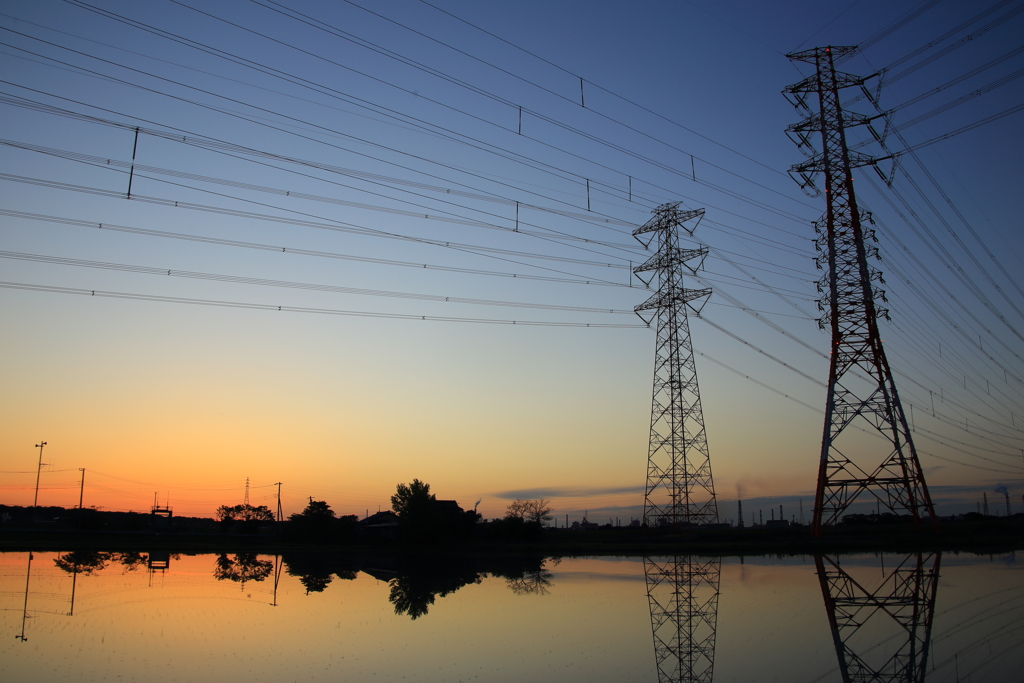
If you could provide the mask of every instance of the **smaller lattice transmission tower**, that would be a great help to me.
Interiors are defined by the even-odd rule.
[[[822,176],[827,213],[814,223],[818,265],[826,272],[817,286],[824,296],[818,304],[824,314],[818,324],[831,331],[830,371],[812,529],[814,536],[820,535],[823,526],[835,525],[848,507],[864,493],[893,513],[911,515],[917,526],[924,517],[935,523],[935,515],[913,440],[882,344],[877,317],[888,317],[880,272],[869,263],[869,257],[877,256],[870,216],[858,207],[853,184],[853,168],[877,164],[877,159],[848,149],[847,129],[870,124],[870,117],[842,110],[840,92],[850,87],[863,88],[867,79],[835,70],[835,60],[856,52],[855,47],[821,47],[787,55],[790,60],[811,64],[816,72],[783,92],[807,118],[786,130],[810,158],[792,168],[804,188],[814,187],[814,176]],[[882,441],[860,434],[852,426],[882,437]],[[816,95],[817,107],[810,106],[807,99]]]
[[[695,276],[707,254],[707,247],[684,249],[680,244],[680,233],[684,230],[691,236],[705,210],[682,210],[678,202],[657,206],[650,221],[633,231],[633,235],[647,248],[656,247],[655,253],[645,262],[632,270],[648,286],[657,280],[657,292],[634,310],[649,326],[656,321],[656,344],[650,436],[643,523],[649,526],[684,526],[718,523],[718,513],[688,320],[688,311],[698,314],[711,289],[686,289],[683,282],[684,270]]]

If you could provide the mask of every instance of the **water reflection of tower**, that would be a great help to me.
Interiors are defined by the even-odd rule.
[[[825,556],[816,556],[815,560],[843,682],[848,683],[860,681],[887,681],[905,683],[923,683],[925,679],[941,554],[914,553],[906,556],[891,570],[883,573],[884,579],[872,590],[841,567],[838,560]],[[879,641],[879,630],[896,625],[897,636]]]
[[[713,673],[721,558],[701,559],[690,556],[677,556],[663,561],[644,558],[646,581],[659,683],[686,683],[693,682],[710,683]]]

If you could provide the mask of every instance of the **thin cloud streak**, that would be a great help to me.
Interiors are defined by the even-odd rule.
[[[503,491],[490,494],[495,497],[508,500],[521,499],[552,498],[577,498],[604,495],[631,494],[643,495],[644,491],[643,485],[638,484],[633,486],[617,487],[540,487]]]

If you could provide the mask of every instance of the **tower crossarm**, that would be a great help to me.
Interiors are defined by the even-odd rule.
[[[682,305],[687,304],[698,299],[709,296],[713,290],[709,288],[697,290],[689,289],[684,289],[673,291],[660,291],[651,296],[648,300],[634,307],[634,311],[638,313],[642,311],[660,310]]]
[[[792,61],[798,61],[816,65],[823,52],[831,54],[833,60],[848,56],[856,52],[860,46],[824,46],[787,54],[786,57]]]
[[[792,124],[786,128],[786,133],[795,132],[821,132],[823,128],[822,117],[818,114],[813,114],[797,123]],[[849,127],[857,125],[866,125],[883,115],[870,116],[843,110],[842,114],[844,126]]]
[[[634,274],[643,272],[664,270],[677,267],[695,259],[701,259],[696,266],[686,266],[693,273],[700,269],[708,252],[707,246],[694,249],[682,249],[672,245],[667,245],[666,248],[654,254],[645,262],[633,268]]]
[[[782,92],[786,94],[813,93],[817,91],[817,84],[816,75],[812,75],[798,83],[786,87]],[[836,71],[836,88],[843,89],[849,87],[855,87],[863,85],[871,77],[861,77]]]
[[[679,209],[681,202],[673,202],[671,203],[663,204],[654,209],[652,218],[632,232],[633,236],[640,239],[640,235],[665,231],[675,231],[676,227],[681,227],[685,223],[695,219],[700,219],[705,213],[704,208],[684,211]],[[692,235],[693,229],[686,229]]]
[[[826,153],[820,153],[801,163],[795,164],[791,167],[790,171],[794,173],[824,173],[833,161],[829,159]],[[853,151],[849,151],[849,164],[851,168],[873,165],[877,163],[876,157]]]

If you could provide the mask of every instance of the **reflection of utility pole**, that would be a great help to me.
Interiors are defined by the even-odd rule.
[[[26,571],[26,579],[24,597],[22,624],[21,633],[15,637],[21,641],[26,643],[25,629],[27,617],[27,608],[29,593],[30,572],[33,556],[33,552],[28,552],[28,561]]]
[[[37,479],[35,487],[35,493],[34,497],[33,508],[37,507],[38,499],[38,494],[41,472],[41,468],[44,464],[42,461],[43,449],[48,442],[42,441],[40,443],[35,445],[35,447],[39,448],[39,460],[37,470]]]
[[[68,616],[73,616],[74,605],[75,601],[76,591],[77,575],[79,572],[79,564],[76,562],[73,567],[74,569],[73,576],[72,591],[71,595],[70,606]]]
[[[277,594],[281,569],[281,560],[280,555],[275,555],[274,568],[273,602],[272,606],[277,606]]]

